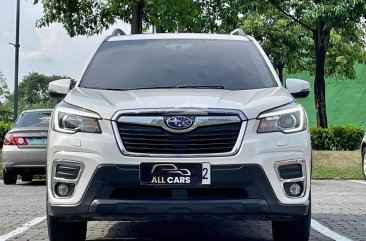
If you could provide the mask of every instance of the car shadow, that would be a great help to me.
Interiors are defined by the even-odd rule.
[[[20,180],[18,180],[18,185],[27,186],[45,186],[46,184],[46,180],[44,179],[37,180],[39,179],[35,180],[30,181],[32,182],[24,182]]]
[[[130,240],[143,241],[195,241],[240,241],[271,241],[272,239],[271,227],[270,222],[260,221],[224,221],[218,220],[216,221],[185,221],[163,222],[106,222],[107,224],[100,222],[96,226],[91,225],[88,230],[88,240],[91,241],[117,240],[122,241]],[[107,228],[108,231],[103,231],[103,228]]]

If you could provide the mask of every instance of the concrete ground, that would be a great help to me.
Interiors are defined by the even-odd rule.
[[[180,221],[178,222],[155,222],[151,223],[143,222],[88,222],[88,240],[98,241],[107,240],[163,240],[167,241],[180,240],[218,240],[233,241],[237,240],[246,241],[271,241],[271,226],[269,222],[260,221],[225,221],[203,222],[198,221],[190,222]],[[360,181],[313,181],[312,186],[313,217],[310,241],[319,240],[324,241],[333,240],[342,241],[357,240],[362,241],[366,240],[366,182]],[[14,186],[6,186],[0,182],[0,241],[11,240],[31,241],[48,240],[45,216],[46,212],[45,207],[45,182],[34,182],[32,183],[20,183]]]

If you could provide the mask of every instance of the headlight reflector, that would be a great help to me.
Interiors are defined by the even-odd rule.
[[[57,107],[54,114],[54,123],[53,121],[54,130],[65,133],[74,133],[78,132],[97,133],[101,133],[101,129],[99,125],[98,119],[100,119],[99,115],[95,113],[85,110],[77,108],[73,108]]]
[[[303,109],[300,105],[296,104],[289,104],[291,105],[274,110],[264,113],[259,116],[260,122],[257,132],[260,133],[277,132],[292,133],[301,131],[306,130],[307,126],[305,114]]]
[[[63,112],[60,112],[58,118],[59,122],[59,126],[61,129],[73,131],[78,132],[82,132],[99,133],[101,132],[97,119],[92,118],[88,117],[71,114]]]

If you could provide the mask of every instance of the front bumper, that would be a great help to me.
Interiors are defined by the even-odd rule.
[[[2,153],[2,163],[3,167],[7,170],[19,171],[23,171],[30,172],[36,174],[45,174],[46,161],[47,155],[46,156],[47,151],[46,148],[19,148],[16,146],[3,146]]]
[[[206,217],[219,216],[220,218],[249,217],[253,219],[278,220],[291,219],[307,214],[310,203],[299,205],[284,205],[279,202],[262,168],[258,165],[250,164],[246,165],[211,165],[212,182],[211,186],[152,186],[147,187],[139,185],[139,165],[102,165],[98,167],[81,201],[76,205],[59,206],[48,204],[48,211],[50,215],[60,217],[88,220],[110,220],[114,219],[123,220],[158,219],[169,217]],[[190,197],[189,193],[196,193]],[[237,196],[234,192],[241,193]]]

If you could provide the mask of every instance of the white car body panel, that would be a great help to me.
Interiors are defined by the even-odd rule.
[[[48,185],[48,203],[53,206],[75,206],[80,203],[97,168],[101,165],[137,165],[143,162],[162,162],[171,163],[180,162],[201,163],[208,162],[212,165],[249,164],[260,165],[267,177],[279,202],[286,205],[309,205],[311,156],[311,147],[309,130],[288,134],[276,132],[261,134],[257,133],[259,123],[258,116],[263,112],[292,103],[296,100],[283,88],[275,71],[260,45],[252,37],[220,35],[194,34],[160,34],[158,35],[136,35],[112,37],[106,41],[118,41],[148,39],[196,38],[201,39],[228,39],[238,41],[253,41],[264,58],[278,85],[272,88],[234,91],[217,89],[147,89],[124,91],[99,90],[75,87],[66,97],[64,101],[71,105],[95,112],[102,118],[99,122],[102,134],[84,133],[67,134],[50,130],[49,136],[47,173],[52,173],[52,165],[55,160],[65,160],[83,162],[84,169],[78,182],[74,194],[69,198],[58,198],[53,195],[52,185]],[[242,111],[248,119],[245,132],[240,150],[234,156],[216,157],[181,157],[177,158],[165,157],[135,157],[123,155],[117,144],[111,121],[116,112],[126,110],[157,109],[170,109],[173,108],[233,109]],[[285,195],[274,167],[276,162],[287,160],[304,160],[306,164],[306,190],[305,195],[299,198],[290,198]],[[48,175],[48,183],[52,183],[52,176]]]
[[[48,153],[48,160],[69,160],[82,162],[86,165],[74,196],[68,199],[58,199],[49,195],[49,202],[53,205],[77,205],[80,201],[97,167],[102,164],[116,164],[137,165],[143,162],[165,162],[169,163],[182,162],[200,163],[209,161],[213,165],[244,164],[258,164],[262,166],[272,186],[279,201],[284,204],[303,204],[308,202],[309,196],[308,191],[303,198],[292,199],[285,196],[280,184],[273,165],[278,161],[304,159],[308,169],[311,165],[311,160],[310,135],[307,131],[300,132],[292,134],[276,133],[256,134],[259,120],[252,120],[248,121],[246,132],[242,146],[238,154],[234,156],[224,157],[197,158],[179,158],[135,157],[124,156],[121,152],[116,144],[115,137],[109,120],[102,120],[100,123],[103,134],[81,133],[72,134],[72,139],[78,139],[81,143],[80,147],[72,146],[71,135],[54,132],[49,136],[49,141],[53,146]],[[310,172],[307,172],[307,185],[310,185]],[[52,165],[48,165],[48,173],[52,172]],[[51,186],[49,186],[49,193],[52,193]],[[47,181],[51,182],[50,174]]]
[[[159,108],[159,109],[174,108],[217,108],[241,110],[249,119],[257,118],[260,113],[273,108],[288,104],[294,101],[290,94],[282,87],[264,89],[235,91],[210,89],[166,89],[119,91],[98,90],[82,88],[74,88],[67,96],[64,100],[69,104],[84,108],[88,110],[96,111],[103,119],[110,119],[118,110],[152,109]]]

